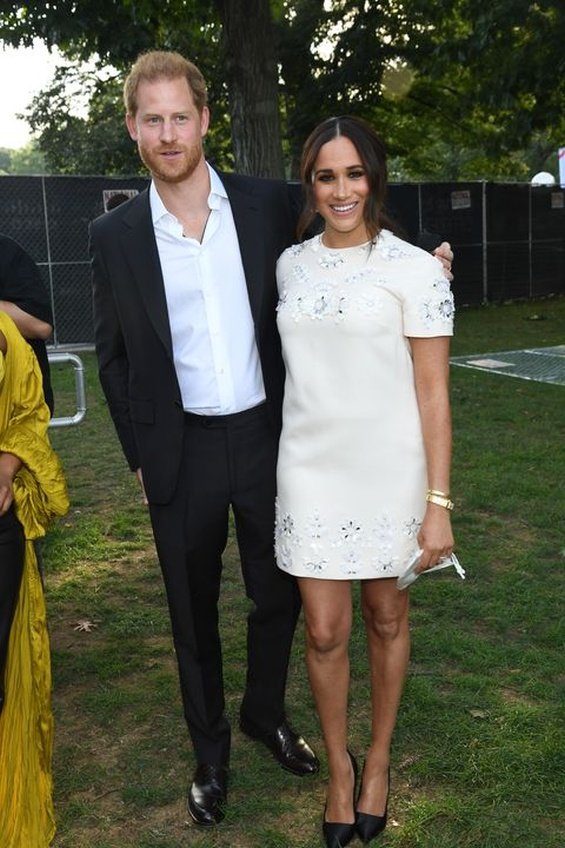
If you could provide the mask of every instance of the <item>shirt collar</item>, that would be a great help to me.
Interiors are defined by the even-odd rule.
[[[222,198],[227,200],[227,193],[223,184],[217,172],[206,161],[210,179],[210,192],[208,196],[208,205],[211,210],[220,209]],[[151,212],[153,225],[155,225],[162,219],[168,216],[176,221],[176,218],[166,208],[152,180],[150,185],[149,194]]]

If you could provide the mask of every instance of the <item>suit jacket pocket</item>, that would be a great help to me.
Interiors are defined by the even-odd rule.
[[[153,401],[147,400],[142,400],[130,398],[129,404],[130,412],[130,417],[133,422],[144,424],[153,424],[155,420],[155,406]]]

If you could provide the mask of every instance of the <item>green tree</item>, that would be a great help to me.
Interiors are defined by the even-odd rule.
[[[12,151],[11,158],[11,164],[9,173],[16,175],[42,175],[50,173],[44,155],[38,146],[36,141],[34,140],[20,148]]]
[[[48,173],[48,168],[46,164],[44,155],[38,147],[37,142],[34,140],[24,146],[16,149],[0,148],[0,175],[42,175]]]
[[[461,177],[529,178],[531,172],[542,168],[565,139],[565,125],[563,105],[565,101],[565,8],[561,0],[502,0],[486,5],[463,0],[413,0],[410,7],[414,20],[422,29],[422,37],[404,54],[417,70],[418,81],[410,96],[429,106],[433,97],[436,107],[435,136],[444,144],[451,144],[462,158],[456,174]]]
[[[9,44],[30,43],[35,36],[58,48],[75,63],[96,55],[100,67],[112,66],[122,73],[140,51],[155,46],[179,50],[199,64],[209,83],[213,119],[207,154],[221,165],[249,173],[281,175],[281,145],[287,162],[286,175],[296,175],[301,146],[311,128],[329,114],[355,113],[373,122],[387,141],[395,176],[413,179],[526,179],[553,159],[557,147],[565,142],[565,122],[562,105],[565,100],[565,11],[562,0],[501,0],[486,6],[465,0],[331,0],[116,0],[54,0],[48,4],[35,0],[3,3],[0,13],[0,37]],[[90,115],[75,118],[70,99],[57,113],[46,102],[35,122],[40,142],[50,164],[87,171],[132,169],[131,146],[116,116],[122,112],[117,85],[104,93],[92,87]],[[56,149],[70,148],[74,137],[76,153],[63,157]]]
[[[40,38],[50,47],[56,45],[66,57],[74,62],[85,62],[96,56],[99,67],[113,66],[124,72],[139,53],[153,47],[178,50],[198,64],[209,82],[212,111],[226,127],[225,115],[229,113],[236,136],[233,145],[238,171],[282,175],[281,143],[278,122],[278,89],[270,4],[269,0],[251,0],[245,4],[237,0],[200,0],[194,3],[183,0],[121,0],[56,0],[48,5],[37,0],[25,3],[5,3],[0,14],[0,38],[13,45],[30,44],[34,38]],[[79,148],[84,151],[91,129],[70,118],[65,125],[65,132],[76,131]],[[51,145],[57,132],[44,110],[42,114],[43,127],[49,127],[49,134],[41,136],[41,146]],[[254,25],[249,25],[249,14]]]
[[[0,175],[10,173],[11,166],[11,162],[13,151],[8,148],[0,148]]]

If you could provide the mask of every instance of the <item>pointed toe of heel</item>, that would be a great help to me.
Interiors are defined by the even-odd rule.
[[[352,841],[356,834],[356,824],[334,823],[324,821],[322,827],[323,836],[326,848],[344,848]]]
[[[368,844],[380,833],[385,829],[387,821],[387,813],[383,816],[376,816],[360,812],[356,812],[356,831],[359,837],[364,844]]]
[[[356,832],[360,839],[364,844],[368,844],[380,834],[386,827],[388,815],[388,803],[390,791],[390,768],[388,771],[388,782],[384,816],[379,816],[366,813],[357,810],[355,815],[356,819],[355,824]]]
[[[322,825],[322,830],[324,841],[326,848],[344,848],[353,840],[357,833],[356,818],[353,823],[329,822],[325,821],[326,811],[325,806]],[[353,807],[355,804],[356,791],[358,771],[357,763],[355,757],[348,751],[352,766],[353,772]]]

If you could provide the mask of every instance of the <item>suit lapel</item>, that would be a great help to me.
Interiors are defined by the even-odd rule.
[[[250,192],[246,192],[232,185],[229,175],[221,174],[221,178],[229,198],[238,238],[250,305],[256,329],[259,325],[262,305],[265,288],[263,279],[265,263],[264,259],[265,243],[261,236],[263,225],[260,200]]]
[[[149,191],[145,189],[126,209],[122,221],[123,225],[120,240],[138,290],[148,316],[171,358],[173,354],[171,334],[162,272],[151,218]],[[264,284],[265,262],[265,241],[262,237],[263,219],[260,200],[251,192],[243,191],[232,184],[229,175],[221,175],[231,206],[238,238],[252,316],[257,329],[260,325],[260,318],[265,288]]]
[[[123,230],[121,236],[122,245],[148,316],[171,358],[173,355],[171,334],[163,278],[151,216],[148,190],[144,190],[130,205],[123,219]]]

